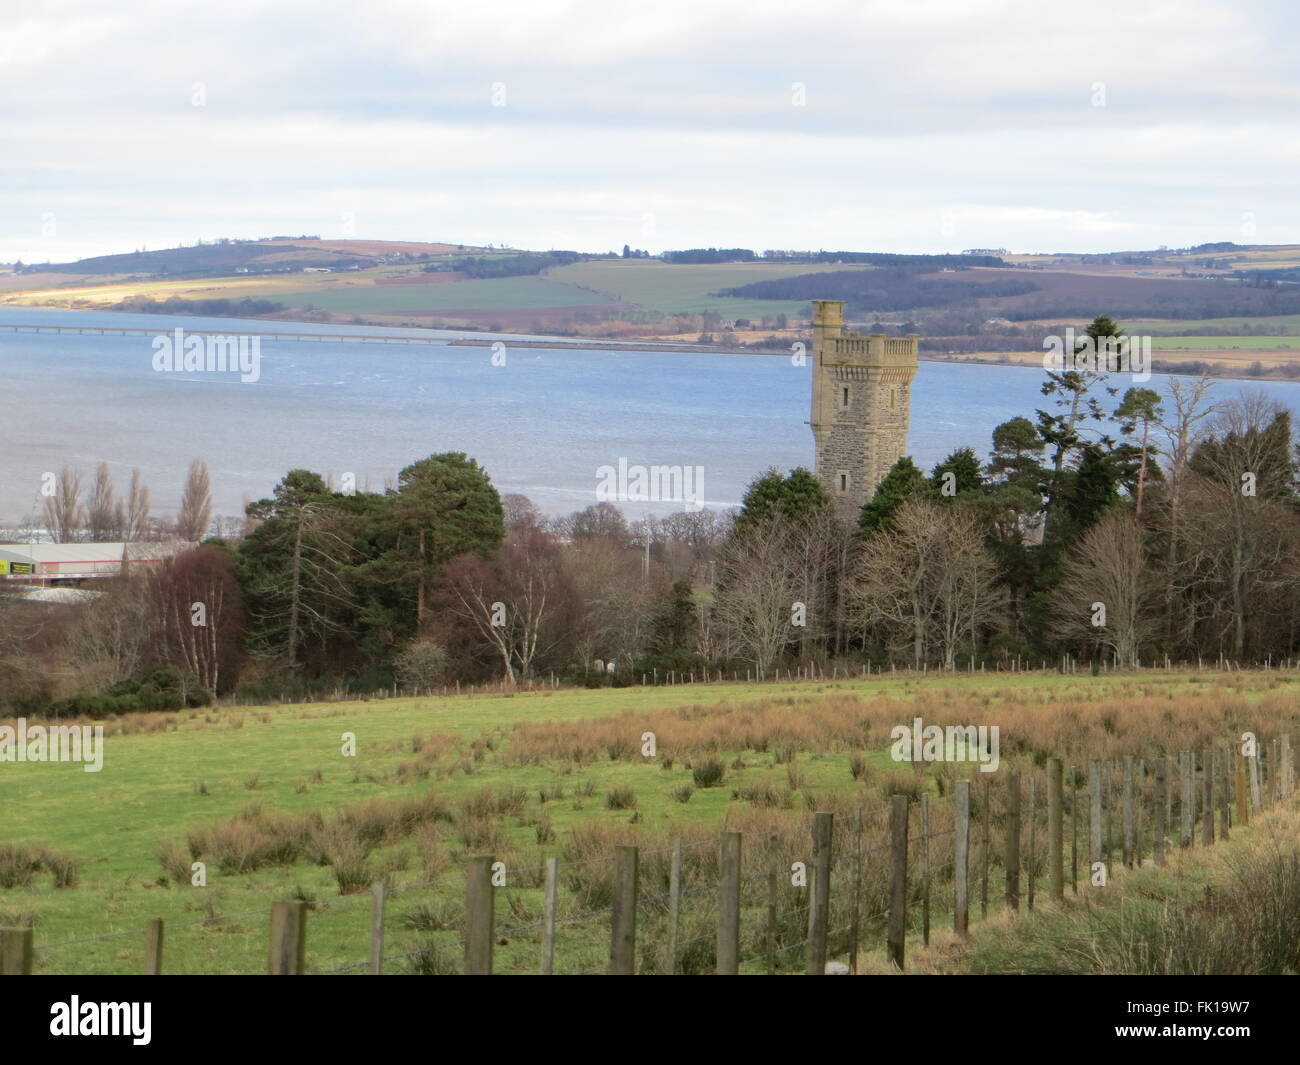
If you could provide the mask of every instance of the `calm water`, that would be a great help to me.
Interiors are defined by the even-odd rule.
[[[261,331],[261,380],[242,384],[237,375],[156,373],[152,336],[133,337],[0,333],[0,521],[32,512],[43,472],[108,461],[120,488],[139,466],[158,513],[175,509],[190,459],[201,457],[210,465],[217,512],[240,514],[244,497],[264,497],[289,468],[355,474],[358,486],[378,489],[405,464],[438,451],[464,451],[482,462],[501,491],[525,493],[548,512],[565,512],[596,501],[597,468],[624,458],[631,464],[702,466],[705,501],[713,507],[736,504],[747,482],[765,468],[813,464],[812,439],[808,427],[809,371],[781,357],[594,350],[507,348],[505,366],[493,366],[489,348],[381,345],[346,340],[336,343],[276,339],[273,331],[429,335],[420,331],[82,312],[0,309],[0,323],[85,324],[149,328],[161,335],[175,328]],[[994,425],[1041,405],[1042,371],[1030,368],[922,363],[914,385],[910,452],[924,468],[966,444],[985,454]],[[1222,398],[1248,387],[1263,388],[1300,414],[1300,384],[1221,381],[1213,389]],[[1169,379],[1156,374],[1148,386],[1166,391]],[[631,504],[628,512],[681,508]]]

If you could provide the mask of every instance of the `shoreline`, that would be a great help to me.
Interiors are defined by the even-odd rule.
[[[442,333],[442,337],[430,337],[428,342],[460,347],[491,347],[499,342],[518,348],[698,354],[727,354],[787,358],[790,352],[782,350],[759,349],[741,345],[695,344],[649,339],[577,339],[570,337],[527,336],[516,333],[482,333],[478,335],[445,337],[447,333],[471,333],[475,330],[390,325],[367,322],[321,320],[317,318],[287,318],[281,313],[229,320],[313,325],[318,327],[343,326],[351,328],[369,328]],[[985,356],[978,354],[955,356],[920,353],[919,362],[949,364],[969,364],[1040,370],[1040,362],[1022,357],[1038,353],[1017,352]],[[1198,349],[1175,349],[1190,358],[1182,361],[1204,361],[1215,369],[1207,374],[1213,379],[1300,384],[1300,379],[1276,373],[1251,374],[1225,363],[1194,359]],[[106,308],[98,309],[15,305],[15,309],[84,314],[147,314]],[[1175,361],[1153,357],[1150,373],[1165,376],[1194,376],[1184,371],[1161,368],[1161,361]],[[214,316],[177,312],[157,318],[210,318]],[[806,345],[811,345],[811,337],[800,337]],[[1268,350],[1260,349],[1259,354],[1271,354]],[[346,339],[349,333],[334,334]]]

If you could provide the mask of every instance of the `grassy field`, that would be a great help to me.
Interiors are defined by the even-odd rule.
[[[376,280],[411,274],[410,267],[382,267],[371,271],[324,275],[292,275],[173,281],[142,281],[73,287],[10,294],[2,299],[15,305],[40,305],[52,300],[96,306],[112,305],[126,299],[141,298],[149,299],[264,298],[301,308],[309,306],[345,314],[464,307],[489,309],[538,308],[608,302],[607,298],[536,276],[423,284],[375,284]]]
[[[1156,351],[1176,350],[1180,351],[1221,350],[1265,351],[1300,351],[1300,336],[1240,336],[1218,337],[1166,337],[1152,336],[1152,348]]]
[[[1300,724],[1300,680],[1291,673],[1067,677],[1034,674],[562,691],[220,709],[131,717],[110,724],[102,773],[62,764],[0,764],[0,924],[35,922],[39,972],[138,972],[148,918],[166,919],[168,972],[259,972],[263,966],[269,902],[298,895],[311,901],[309,956],[312,967],[326,972],[365,960],[370,882],[384,876],[398,888],[387,922],[392,972],[445,950],[434,968],[454,968],[463,877],[458,866],[470,853],[493,853],[508,865],[509,883],[498,899],[498,927],[523,926],[498,952],[502,970],[531,971],[536,964],[542,857],[562,859],[561,913],[567,918],[557,951],[562,972],[600,967],[606,946],[607,917],[577,918],[608,904],[610,854],[614,842],[637,841],[643,848],[643,891],[666,882],[666,851],[674,837],[686,841],[689,885],[707,897],[716,871],[716,832],[725,824],[758,840],[776,831],[781,861],[804,856],[811,810],[866,811],[869,842],[880,832],[886,795],[950,792],[951,774],[901,767],[888,756],[888,729],[921,713],[927,721],[1000,724],[1003,764],[1023,763],[1031,772],[1051,753],[1074,760],[1226,741],[1246,726],[1268,734]],[[76,862],[76,886],[53,887],[54,858]],[[24,884],[21,856],[43,850],[53,856]],[[189,886],[189,864],[196,855],[207,863],[207,887]],[[649,729],[658,737],[655,758],[641,755],[641,735]],[[689,918],[708,941],[708,907]],[[356,756],[341,754],[344,731],[356,735]],[[664,914],[645,914],[648,940]],[[713,762],[723,778],[707,787]],[[797,913],[787,931],[797,943]]]
[[[467,280],[437,284],[376,285],[362,281],[351,283],[341,280],[308,288],[284,291],[274,298],[295,306],[313,306],[330,311],[361,314],[461,308],[509,310],[560,307],[611,302],[605,298],[547,278],[527,276],[495,279]]]
[[[1147,335],[1158,336],[1163,333],[1193,331],[1211,329],[1218,331],[1228,330],[1247,335],[1261,329],[1266,331],[1265,335],[1281,335],[1280,330],[1284,328],[1294,334],[1300,332],[1300,315],[1281,315],[1238,318],[1192,319],[1139,319],[1125,320],[1120,323],[1126,332],[1132,335]],[[1228,343],[1234,342],[1236,337],[1206,337],[1205,339]],[[1197,340],[1193,337],[1173,337],[1174,341]]]
[[[784,312],[792,319],[805,319],[810,309],[805,301],[736,299],[711,296],[715,291],[758,281],[840,269],[856,269],[835,264],[738,263],[724,264],[671,264],[650,260],[597,260],[551,269],[547,275],[550,279],[583,286],[662,313],[715,311],[725,318],[774,316]]]

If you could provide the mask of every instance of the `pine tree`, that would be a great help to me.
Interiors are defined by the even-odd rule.
[[[924,474],[915,464],[909,455],[898,460],[878,485],[871,500],[862,506],[858,524],[861,532],[868,535],[890,527],[893,516],[901,504],[910,499],[920,499],[930,494],[929,487]]]

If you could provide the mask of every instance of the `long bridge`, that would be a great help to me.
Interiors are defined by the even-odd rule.
[[[489,347],[501,342],[512,348],[532,348],[664,352],[679,353],[725,353],[732,350],[716,346],[673,342],[552,339],[543,338],[502,340],[497,337],[408,337],[368,334],[300,333],[295,332],[192,329],[185,327],[186,335],[205,336],[256,336],[266,340],[282,339],[299,341],[450,345],[457,346]],[[170,333],[171,329],[85,325],[44,325],[24,323],[0,323],[0,332],[37,334],[41,333],[87,335],[158,336]],[[746,352],[750,354],[772,354],[772,352]]]
[[[257,336],[263,339],[280,339],[331,342],[357,341],[362,342],[408,344],[448,344],[450,337],[399,337],[383,335],[371,335],[238,330],[192,329],[185,326],[184,331],[187,335],[242,336]],[[34,334],[48,333],[57,334],[141,336],[160,336],[174,331],[166,328],[122,327],[82,325],[49,325],[22,323],[0,323],[0,331]]]

